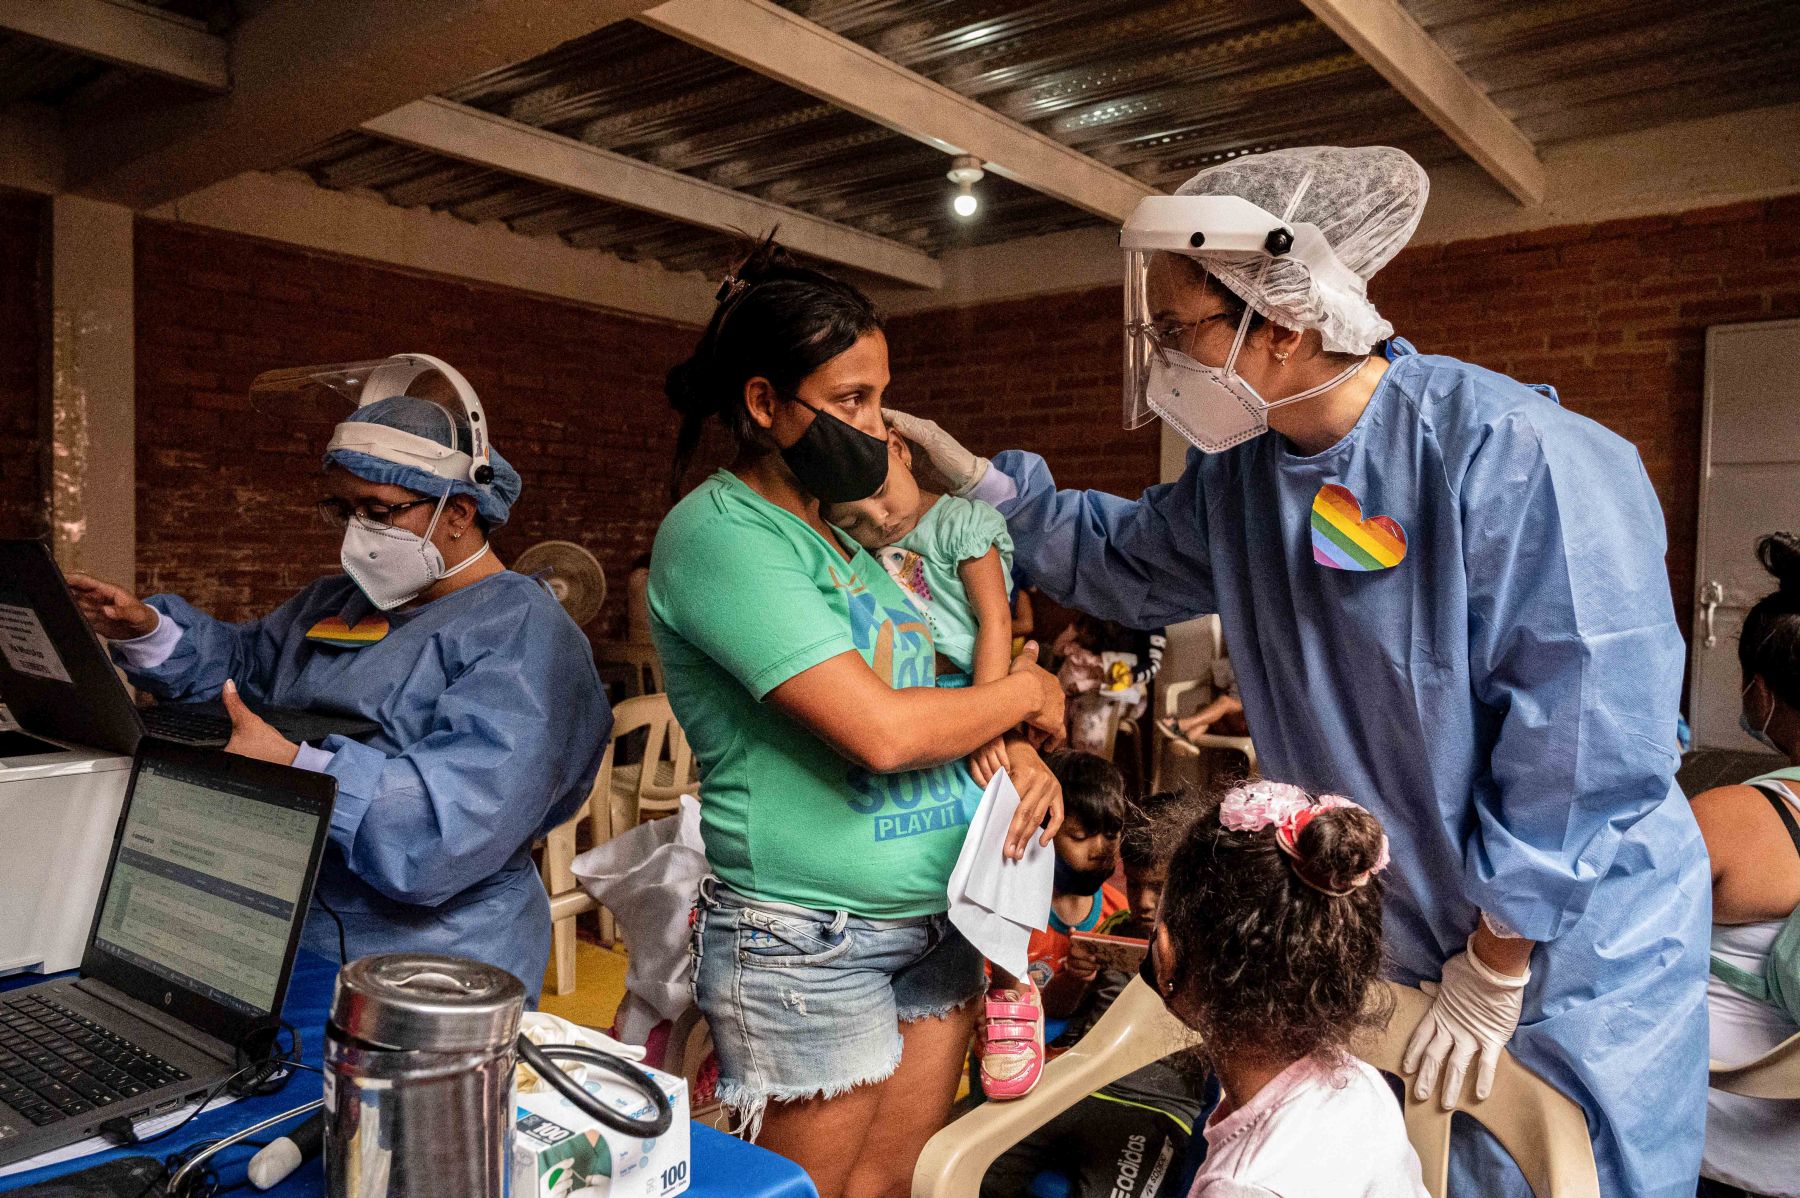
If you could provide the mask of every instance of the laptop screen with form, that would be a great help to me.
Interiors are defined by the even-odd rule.
[[[278,990],[292,929],[307,913],[299,907],[308,883],[308,866],[321,816],[301,799],[174,762],[146,760],[138,775],[94,935],[93,947],[241,1013],[270,1013]]]

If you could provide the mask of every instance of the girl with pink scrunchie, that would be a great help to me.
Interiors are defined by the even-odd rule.
[[[1400,1106],[1381,1074],[1347,1052],[1351,1038],[1383,1013],[1367,1006],[1382,958],[1381,874],[1388,863],[1388,839],[1373,814],[1341,795],[1311,796],[1293,785],[1258,780],[1193,806],[1170,863],[1152,956],[1164,1003],[1202,1036],[1202,1048],[1222,1083],[1224,1098],[1204,1125],[1208,1151],[1189,1198],[1425,1198],[1420,1163],[1407,1139]]]

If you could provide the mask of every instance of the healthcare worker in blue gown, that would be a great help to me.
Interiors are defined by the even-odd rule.
[[[1707,856],[1688,805],[1675,786],[1677,707],[1684,657],[1664,566],[1665,538],[1658,502],[1630,443],[1560,406],[1554,393],[1448,357],[1420,354],[1379,317],[1363,286],[1410,238],[1424,207],[1428,181],[1415,161],[1394,148],[1314,148],[1249,155],[1203,171],[1171,197],[1149,197],[1126,224],[1128,417],[1158,414],[1196,445],[1180,478],[1133,499],[1056,488],[1042,457],[1017,450],[980,460],[931,422],[892,416],[957,491],[994,502],[1007,517],[1023,572],[1060,603],[1144,629],[1218,612],[1266,776],[1352,797],[1380,815],[1393,842],[1384,931],[1394,979],[1436,985],[1434,1004],[1405,1055],[1416,1093],[1450,1104],[1467,1082],[1482,1097],[1502,1048],[1585,1108],[1605,1195],[1692,1195],[1701,1154],[1707,1074],[1705,995],[1710,904]],[[1487,1133],[1460,1128],[1453,1148],[1452,1191],[1462,1196],[1529,1192]]]
[[[338,917],[348,958],[397,950],[435,951],[478,959],[513,972],[536,1001],[550,950],[550,908],[530,856],[533,841],[574,814],[587,795],[612,721],[584,635],[545,588],[501,565],[487,542],[520,493],[520,478],[496,452],[488,482],[473,481],[467,434],[452,401],[363,393],[363,403],[338,426],[326,457],[319,511],[346,531],[341,558],[349,573],[322,577],[263,618],[235,624],[215,619],[173,594],[140,602],[121,588],[75,575],[76,597],[135,685],[160,698],[181,701],[224,697],[233,716],[232,751],[334,775],[338,799],[304,944],[334,960],[339,957]],[[365,717],[381,729],[358,742],[333,735],[318,745],[293,745],[239,701],[231,686],[256,703]],[[448,396],[441,374],[390,369],[370,382]]]

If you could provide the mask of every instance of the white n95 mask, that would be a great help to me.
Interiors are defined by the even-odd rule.
[[[1226,451],[1267,431],[1266,409],[1252,389],[1222,368],[1211,367],[1175,350],[1164,350],[1151,356],[1145,378],[1143,400],[1146,407],[1206,454]],[[1244,390],[1233,389],[1232,382],[1240,383]]]
[[[1224,367],[1209,366],[1175,349],[1155,345],[1146,356],[1142,387],[1142,402],[1203,453],[1221,453],[1268,431],[1268,410],[1317,396],[1343,383],[1361,368],[1362,362],[1354,363],[1332,379],[1270,403],[1234,370],[1250,317],[1247,309]]]
[[[400,528],[375,524],[353,515],[348,522],[340,552],[340,564],[374,607],[385,612],[411,601],[434,582],[454,575],[482,558],[489,551],[487,545],[454,568],[446,571],[441,551],[429,540],[448,497],[448,493],[439,499],[424,537]]]

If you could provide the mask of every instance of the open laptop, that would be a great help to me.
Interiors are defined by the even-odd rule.
[[[332,777],[230,754],[145,738],[139,748],[79,976],[0,992],[0,1166],[90,1137],[108,1119],[158,1114],[197,1099],[234,1074],[237,1045],[280,1013],[319,867],[337,784]]]
[[[36,540],[0,539],[0,693],[20,728],[34,735],[131,755],[145,734],[192,745],[224,746],[232,733],[229,719],[221,702],[160,704],[140,710],[118,676],[106,648],[87,623],[48,547]],[[360,718],[250,704],[251,708],[291,742],[316,744],[335,732],[357,740],[379,730],[378,723]]]

